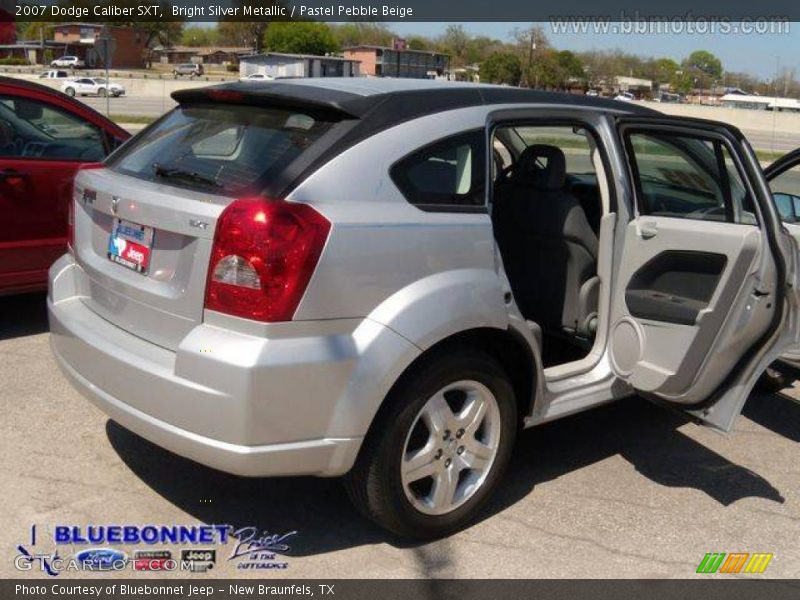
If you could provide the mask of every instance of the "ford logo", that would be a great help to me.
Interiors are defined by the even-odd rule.
[[[127,563],[127,557],[125,553],[111,548],[94,548],[84,550],[76,554],[76,559],[83,569],[94,571],[101,571],[120,570],[124,569]]]

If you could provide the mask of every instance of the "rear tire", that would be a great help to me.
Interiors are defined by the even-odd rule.
[[[71,97],[75,97],[75,95],[76,93],[74,88],[68,87],[65,91],[66,94]]]
[[[517,427],[517,411],[513,389],[505,372],[495,359],[477,350],[434,355],[404,376],[391,392],[364,442],[355,465],[344,479],[348,495],[362,514],[382,527],[404,538],[429,539],[447,535],[466,526],[477,517],[481,508],[496,488],[509,461]],[[446,421],[436,415],[446,415]]]
[[[759,388],[767,392],[776,393],[793,385],[794,379],[784,372],[772,365],[767,368],[758,381]]]

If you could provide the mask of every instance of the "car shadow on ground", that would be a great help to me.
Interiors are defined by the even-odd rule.
[[[45,291],[36,293],[20,294],[10,296],[0,297],[0,341],[25,336],[39,334],[48,331],[48,323]]]
[[[800,403],[784,394],[754,393],[746,404],[742,413],[745,417],[771,431],[792,441],[800,443]]]
[[[662,486],[694,488],[726,507],[741,498],[756,497],[782,503],[782,494],[760,475],[730,461],[677,430],[686,420],[638,398],[633,398],[538,427],[521,434],[506,478],[482,517],[488,518],[527,496],[538,485],[619,454],[632,464],[639,473],[654,483]],[[109,420],[105,429],[113,448],[132,471],[166,500],[204,523],[229,524],[235,527],[252,526],[275,534],[296,530],[298,535],[291,545],[291,556],[313,555],[366,544],[385,542],[401,547],[417,547],[417,552],[425,551],[422,546],[399,541],[362,518],[351,505],[339,481],[334,479],[302,478],[249,479],[228,475],[202,466],[157,447]],[[783,430],[782,422],[772,417],[775,405],[784,422],[794,423],[794,432],[800,430],[800,406],[781,396],[770,396],[748,411],[748,417],[774,430]]]

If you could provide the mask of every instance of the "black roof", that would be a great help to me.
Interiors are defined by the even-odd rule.
[[[628,115],[660,115],[656,111],[631,103],[560,93],[535,91],[510,87],[417,80],[350,78],[306,78],[263,82],[239,82],[173,92],[172,97],[180,103],[206,103],[210,101],[252,106],[265,105],[317,112],[340,121],[335,142],[320,150],[320,154],[306,153],[271,182],[266,192],[276,198],[285,195],[314,170],[347,148],[378,132],[415,118],[460,108],[489,105],[542,105],[581,106]]]
[[[657,111],[632,103],[566,93],[537,91],[513,87],[414,80],[343,78],[322,78],[318,79],[298,79],[257,82],[236,82],[202,88],[179,90],[171,94],[180,103],[212,99],[251,105],[268,104],[278,106],[283,105],[336,112],[345,117],[361,118],[369,114],[372,119],[379,113],[385,113],[397,122],[448,110],[473,106],[504,104],[549,104],[586,107],[636,115],[659,115]]]

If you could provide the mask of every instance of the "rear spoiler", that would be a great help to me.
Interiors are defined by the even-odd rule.
[[[350,93],[304,85],[290,84],[278,82],[248,82],[225,84],[200,88],[183,89],[172,92],[171,97],[180,104],[216,102],[254,106],[263,106],[282,107],[336,115],[340,118],[360,118],[374,103],[365,97]]]

